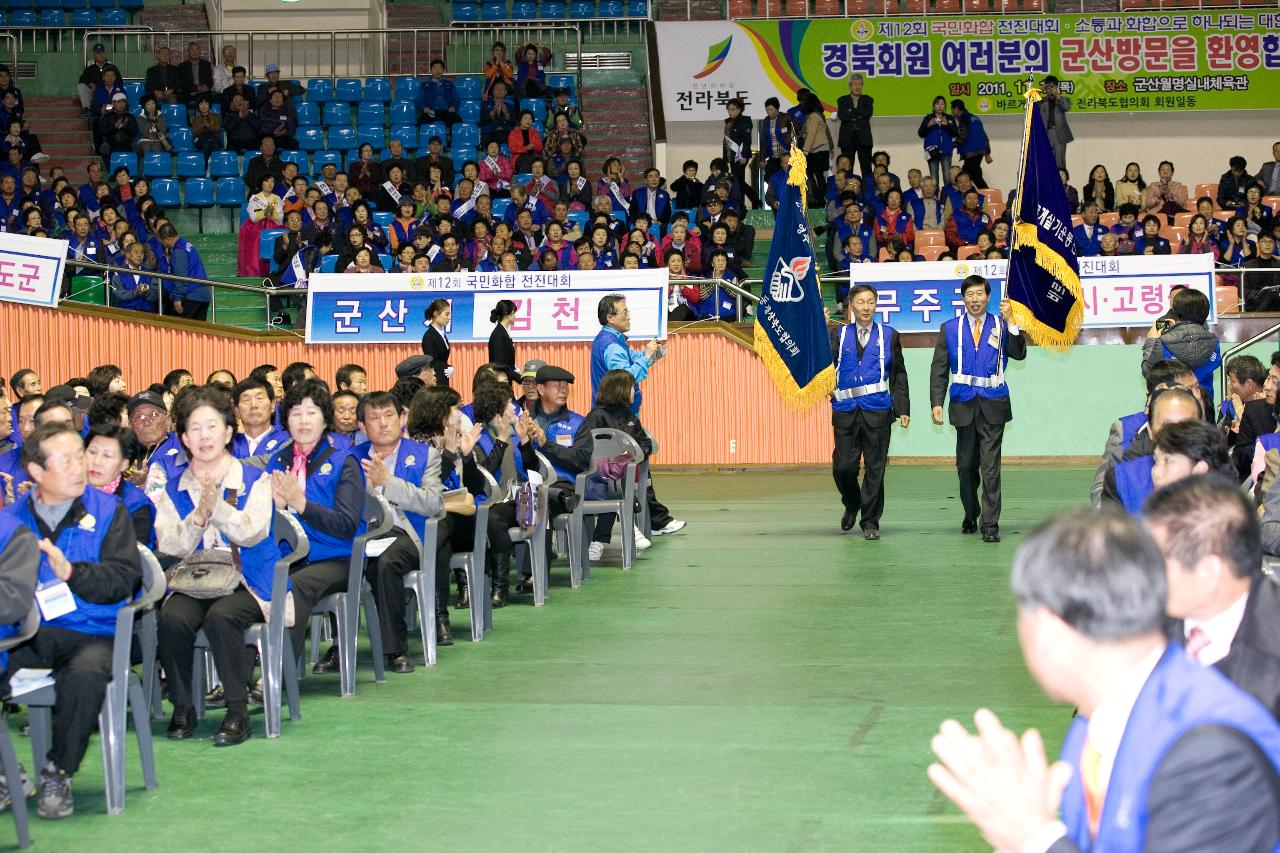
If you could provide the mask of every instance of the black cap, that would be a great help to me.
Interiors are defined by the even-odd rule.
[[[431,356],[423,354],[407,357],[396,365],[395,370],[397,376],[402,378],[416,375],[431,365],[433,360]]]
[[[740,218],[740,215],[738,211],[732,207],[726,207],[722,212],[722,216],[727,217],[731,216]]]
[[[535,382],[538,384],[554,381],[562,381],[573,384],[575,380],[574,374],[561,367],[551,365],[547,365],[538,369],[535,376]]]
[[[151,391],[144,391],[133,396],[129,401],[127,405],[127,414],[131,417],[136,409],[144,405],[151,405],[156,407],[163,411],[167,411],[165,403],[161,396]]]
[[[45,402],[59,403],[80,411],[87,411],[92,402],[88,396],[81,397],[77,396],[75,389],[69,385],[63,384],[51,387],[45,394]]]
[[[100,42],[93,44],[92,51],[93,53],[105,52],[105,45]]]
[[[562,94],[566,96],[570,95],[570,90],[566,87],[559,87],[554,90],[554,95],[558,96]]]

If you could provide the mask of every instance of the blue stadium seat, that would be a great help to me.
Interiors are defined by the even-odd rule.
[[[382,127],[385,123],[385,105],[378,102],[364,101],[359,104],[357,110],[357,125],[361,127],[370,126]]]
[[[417,78],[409,76],[397,76],[394,81],[394,96],[393,100],[397,102],[403,101],[416,102],[420,89],[420,83]]]
[[[519,108],[521,111],[528,110],[532,112],[534,116],[534,127],[543,127],[546,117],[546,105],[544,100],[540,98],[525,98],[520,101]]]
[[[247,174],[250,162],[261,153],[259,150],[248,150],[244,152],[242,160],[242,171],[238,174],[242,177]]]
[[[239,177],[224,177],[217,180],[215,202],[218,206],[233,207],[238,207],[244,204],[246,195],[244,181]]]
[[[21,9],[12,12],[9,22],[10,26],[17,28],[32,28],[36,26],[37,18],[35,11],[28,9]]]
[[[431,137],[435,136],[439,137],[443,146],[448,140],[448,127],[442,122],[433,122],[422,125],[419,129],[419,147],[424,148],[428,146]]]
[[[331,163],[340,170],[342,166],[342,157],[340,152],[332,150],[323,150],[315,152],[312,156],[313,172],[319,176],[324,165]]]
[[[168,127],[189,127],[186,104],[165,104],[160,107],[162,113],[165,117]]]
[[[45,9],[41,10],[39,19],[41,27],[63,27],[65,24],[65,15],[63,9]]]
[[[286,229],[267,228],[261,231],[259,235],[259,256],[261,260],[269,262],[273,260],[276,238],[286,233]]]
[[[385,230],[389,230],[395,217],[395,211],[375,211],[372,216],[373,220]]]
[[[150,184],[150,194],[161,207],[171,208],[180,207],[179,183],[170,177],[151,179]]]
[[[413,125],[392,125],[389,139],[394,140],[399,140],[406,150],[419,147],[418,142],[418,128]]]
[[[505,20],[509,19],[507,8],[505,2],[495,2],[495,0],[488,0],[481,5],[481,18],[486,21]]]
[[[539,17],[543,19],[564,19],[566,12],[566,8],[563,0],[545,0],[541,5]]]
[[[101,25],[106,26],[120,27],[128,25],[128,13],[122,9],[112,9],[102,11],[100,17]]]
[[[182,153],[194,151],[194,138],[192,130],[188,127],[173,127],[168,130],[168,136],[172,147],[172,151],[176,153]]]
[[[389,78],[384,76],[366,78],[364,93],[364,101],[369,102],[375,101],[385,104],[391,100],[391,83]]]
[[[393,256],[389,254],[378,254],[378,260],[385,272],[390,273],[395,263],[395,260]]]
[[[346,151],[344,157],[345,166],[348,170],[360,159],[358,149],[354,147]]]
[[[337,255],[333,254],[322,256],[320,265],[319,272],[324,273],[332,273],[336,272]]]
[[[93,9],[98,10],[110,9],[115,7],[115,0],[90,0],[89,6]],[[83,0],[63,0],[63,4],[64,8],[80,8],[84,6]]]
[[[328,78],[315,78],[308,80],[306,85],[307,91],[306,98],[308,103],[317,104],[324,104],[334,99],[334,93],[333,82]]]
[[[316,127],[320,126],[320,113],[319,106],[314,103],[304,103],[297,106],[296,110],[298,127]]]
[[[37,10],[54,9],[61,9],[62,5],[61,0],[35,0],[33,5]]]
[[[491,208],[494,220],[499,220],[503,218],[511,204],[510,198],[496,198],[492,199]]]
[[[483,95],[484,79],[482,75],[462,75],[455,79],[455,89],[461,101],[479,101]]]
[[[521,172],[513,174],[513,183],[521,186],[526,185],[531,181],[533,176],[531,172]]]
[[[393,125],[412,124],[416,124],[417,116],[417,104],[410,100],[398,100],[391,104],[390,113],[390,123]]]
[[[189,207],[203,208],[212,207],[215,201],[214,181],[204,177],[193,177],[186,180],[184,184],[184,206]]]
[[[515,20],[525,20],[536,19],[538,16],[538,11],[536,3],[528,0],[517,0],[512,4],[511,13],[511,18]]]
[[[172,173],[173,168],[172,157],[168,152],[152,152],[143,155],[142,170],[142,175],[149,178],[168,178]]]
[[[463,122],[471,124],[478,124],[481,110],[481,103],[476,100],[464,100],[460,102],[459,111],[459,116]]]
[[[647,0],[627,0],[626,9],[626,13],[627,17],[640,18],[648,18],[648,5]]]
[[[122,166],[127,169],[130,176],[135,178],[138,174],[138,170],[137,155],[132,152],[114,152],[110,155],[108,173],[113,174],[118,168]]]
[[[568,17],[571,19],[587,19],[595,17],[595,9],[594,4],[585,0],[573,0],[568,7]]]
[[[590,218],[588,211],[582,210],[570,210],[567,215],[568,220],[574,224],[576,230],[581,231],[585,228]]]
[[[452,7],[453,21],[473,22],[479,19],[478,9],[474,2],[454,2]]]
[[[468,124],[454,124],[452,135],[452,149],[458,152],[464,152],[464,157],[471,158],[479,144],[479,132],[478,127]]]
[[[600,0],[597,13],[598,17],[605,18],[620,18],[624,16],[624,7],[621,0]]]
[[[361,146],[367,143],[373,146],[375,150],[381,150],[385,145],[385,134],[384,129],[380,126],[375,127],[360,127],[357,132],[357,138],[356,142],[357,146]]]
[[[0,27],[7,26],[9,22],[7,9],[0,9]]]
[[[362,100],[362,84],[359,78],[339,78],[336,82],[334,93],[335,100],[351,103],[355,103]]]
[[[328,131],[328,143],[327,147],[330,149],[347,149],[355,146],[356,142],[355,130],[349,126],[331,127]]]
[[[140,11],[143,7],[143,0],[117,0],[117,5],[122,9],[128,11]]]
[[[306,175],[308,172],[308,155],[303,151],[295,151],[285,150],[278,153],[282,163],[292,162],[297,165],[301,175]],[[283,194],[286,190],[282,188],[278,194]]]
[[[316,151],[321,150],[325,147],[324,142],[323,133],[321,129],[317,127],[299,127],[296,133],[297,140],[302,151]]]
[[[206,166],[204,154],[192,151],[177,155],[176,159],[177,165],[177,177],[184,178],[204,177],[206,173]]]
[[[323,124],[327,127],[349,127],[351,123],[351,109],[349,104],[341,101],[333,101],[325,104],[323,110]]]
[[[236,176],[240,174],[238,159],[236,153],[232,151],[215,151],[211,153],[209,164],[209,175],[213,178],[219,178]]]
[[[90,28],[98,25],[98,15],[96,11],[85,9],[76,9],[72,14],[70,25],[77,28]]]

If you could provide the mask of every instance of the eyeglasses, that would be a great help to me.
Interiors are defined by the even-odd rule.
[[[137,414],[130,416],[130,423],[149,424],[166,416],[164,412],[149,412]]]

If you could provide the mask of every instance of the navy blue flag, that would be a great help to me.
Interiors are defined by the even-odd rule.
[[[835,375],[822,298],[806,216],[803,190],[806,168],[804,154],[793,148],[788,181],[782,191],[764,275],[764,282],[755,325],[755,348],[784,400],[795,409],[807,408],[829,396],[835,385]]]
[[[1071,347],[1083,324],[1083,303],[1070,209],[1048,134],[1036,105],[1040,98],[1039,90],[1032,88],[1028,93],[1022,157],[1013,212],[1013,238],[1007,277],[1007,298],[1011,301],[1011,319],[1027,332],[1029,338],[1038,345],[1060,350]]]

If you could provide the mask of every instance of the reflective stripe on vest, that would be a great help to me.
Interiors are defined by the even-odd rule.
[[[847,389],[837,389],[833,394],[833,398],[837,400],[845,400],[888,391],[890,386],[887,380],[886,367],[886,347],[884,329],[884,324],[878,324],[879,340],[879,364],[881,381],[877,383],[858,386]],[[846,324],[841,330],[838,356],[843,357],[845,335],[850,324]],[[835,367],[839,370],[839,359]]]
[[[965,321],[957,325],[957,369],[952,379],[953,383],[967,385],[978,388],[997,388],[1005,385],[1003,370],[1003,334],[1000,317],[994,317],[994,328],[997,338],[997,357],[995,371],[995,375],[990,377],[978,377],[965,374],[963,368],[963,355],[964,339],[959,337],[963,326],[965,334],[970,332],[967,315],[960,318]],[[982,341],[981,335],[975,346],[975,354]],[[985,328],[985,316],[983,326]]]

